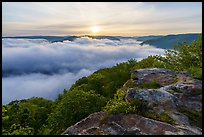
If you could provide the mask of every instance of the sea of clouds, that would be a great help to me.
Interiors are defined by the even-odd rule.
[[[140,42],[133,39],[121,39],[120,41],[105,39],[92,39],[87,37],[78,38],[73,41],[67,41],[51,43],[46,40],[40,39],[24,39],[2,38],[2,98],[3,104],[6,104],[13,100],[20,99],[24,99],[29,98],[35,96],[53,100],[56,99],[58,94],[63,92],[64,89],[69,89],[74,82],[83,76],[87,76],[91,74],[95,71],[101,68],[111,67],[118,63],[126,61],[132,59],[140,60],[150,55],[164,54],[164,50],[160,49],[147,45],[139,46]]]

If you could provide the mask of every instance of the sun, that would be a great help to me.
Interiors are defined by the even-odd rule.
[[[100,27],[98,26],[92,26],[91,28],[91,32],[94,34],[98,33],[99,31],[100,33]]]

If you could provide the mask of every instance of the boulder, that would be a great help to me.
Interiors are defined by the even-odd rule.
[[[132,100],[137,99],[142,101],[146,103],[147,106],[153,110],[156,114],[160,114],[164,112],[174,120],[176,124],[182,125],[186,125],[190,126],[190,123],[188,117],[181,113],[177,111],[177,106],[184,106],[188,109],[191,110],[202,111],[202,82],[203,81],[192,78],[192,74],[187,72],[181,72],[165,69],[152,68],[148,69],[140,69],[133,71],[131,76],[132,80],[132,84],[134,88],[131,88],[127,89],[125,99],[127,102],[131,102]],[[156,81],[161,87],[154,89],[138,88],[141,84],[146,83],[151,83],[152,81]]]

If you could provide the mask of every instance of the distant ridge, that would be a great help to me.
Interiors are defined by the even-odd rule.
[[[159,35],[155,36],[152,35],[148,36],[143,36],[137,37],[137,40],[140,41],[144,41],[148,40],[157,39],[163,37],[165,35]]]
[[[45,39],[49,41],[50,42],[63,42],[65,40],[73,41],[77,38],[80,38],[77,36],[19,36],[15,37],[1,37],[4,38],[16,38],[31,39]]]
[[[190,34],[180,34],[174,35],[158,36],[156,39],[156,36],[151,39],[151,38],[142,42],[141,45],[146,44],[148,44],[154,46],[158,48],[167,49],[174,49],[172,48],[180,42],[185,42],[183,41],[190,43],[191,43],[196,39],[198,38],[200,33],[190,33],[192,34],[188,33]]]
[[[112,40],[119,41],[123,39],[131,39],[139,41],[142,41],[141,45],[146,44],[148,44],[154,46],[158,48],[167,49],[173,49],[174,45],[176,45],[180,42],[184,42],[185,41],[189,43],[198,38],[200,33],[189,33],[187,34],[180,34],[162,35],[158,35],[140,36],[131,36],[133,37],[127,36],[93,36],[89,35],[75,36],[25,36],[7,37],[1,37],[4,38],[15,38],[34,39],[45,39],[50,42],[52,43],[55,42],[62,42],[66,40],[73,41],[78,38],[87,37],[94,39],[107,39]]]
[[[120,41],[120,38],[117,38],[117,36],[93,36],[87,35],[83,35],[81,36],[24,36],[8,37],[1,37],[4,38],[17,38],[32,39],[45,39],[49,41],[50,42],[62,42],[66,40],[73,41],[77,38],[86,37],[88,37],[94,39],[104,39],[115,40]]]

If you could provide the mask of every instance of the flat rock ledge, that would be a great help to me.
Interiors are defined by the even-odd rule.
[[[175,126],[162,122],[143,117],[136,114],[131,114],[123,115],[125,114],[109,115],[108,113],[104,112],[98,112],[90,115],[86,118],[82,120],[74,125],[66,129],[67,130],[61,134],[64,135],[202,135],[202,130],[198,128],[194,128],[189,126],[185,126],[175,125]]]

